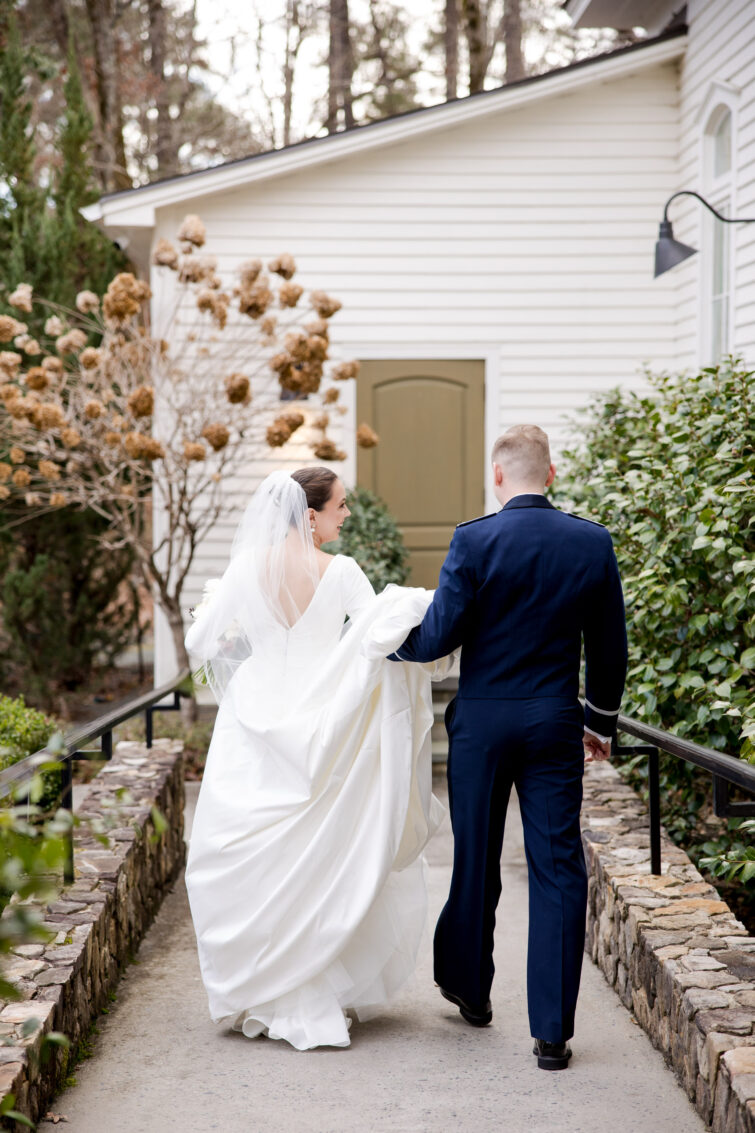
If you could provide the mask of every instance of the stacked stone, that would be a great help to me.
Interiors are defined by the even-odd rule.
[[[15,1095],[15,1108],[37,1122],[65,1076],[69,1052],[54,1046],[44,1065],[38,1057],[44,1034],[52,1030],[65,1033],[74,1049],[106,1002],[126,961],[132,956],[185,862],[183,746],[178,741],[156,740],[152,750],[135,743],[119,743],[113,758],[92,782],[78,814],[103,818],[116,806],[122,825],[108,831],[109,849],[90,835],[84,825],[76,829],[74,843],[74,881],[62,889],[57,899],[39,909],[46,927],[56,935],[48,944],[37,943],[18,946],[2,968],[4,977],[17,986],[21,999],[0,1002],[0,1039],[5,1045],[0,1046],[0,1099],[10,1092]],[[167,828],[156,841],[150,812],[155,804],[167,819]],[[115,791],[125,787],[133,801],[115,803]],[[33,1033],[24,1037],[23,1027],[28,1019],[39,1024]]]
[[[587,951],[672,1067],[702,1117],[718,1133],[755,1133],[755,943],[713,886],[705,882],[686,854],[663,835],[661,876],[650,873],[649,817],[645,806],[609,763],[590,764],[585,775],[582,831],[589,874]]]

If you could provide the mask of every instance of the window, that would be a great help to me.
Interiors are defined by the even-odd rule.
[[[731,244],[732,234],[730,226],[707,214],[704,221],[707,230],[704,234],[704,305],[706,309],[707,340],[706,361],[715,365],[731,348]],[[719,103],[708,117],[704,139],[704,194],[714,208],[727,217],[732,215],[733,195],[733,126],[731,108]]]

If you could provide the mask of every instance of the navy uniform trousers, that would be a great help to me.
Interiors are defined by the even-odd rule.
[[[584,945],[587,879],[579,822],[584,764],[582,711],[579,703],[567,698],[506,700],[456,698],[445,714],[449,738],[448,787],[454,839],[454,865],[449,897],[438,922],[434,938],[435,980],[471,1005],[483,1005],[488,1001],[494,973],[493,952],[496,908],[501,894],[500,862],[507,809],[512,783],[519,798],[529,876],[530,911],[527,969],[528,1008],[532,1035],[555,1043],[572,1036]]]

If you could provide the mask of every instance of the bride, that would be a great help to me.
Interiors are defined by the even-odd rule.
[[[264,1034],[303,1050],[322,1045],[348,1047],[351,1018],[369,1019],[389,1001],[412,972],[427,914],[422,851],[444,812],[431,792],[431,676],[444,676],[451,660],[429,667],[385,660],[421,620],[433,594],[428,590],[390,586],[377,598],[363,570],[349,556],[326,554],[319,546],[336,538],[349,513],[342,481],[324,466],[270,474],[253,496],[234,539],[229,566],[186,636],[187,650],[201,661],[220,705],[198,798],[187,858],[186,882],[211,1019],[251,1037]]]

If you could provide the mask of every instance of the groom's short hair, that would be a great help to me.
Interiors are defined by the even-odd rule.
[[[545,482],[551,462],[548,436],[539,426],[528,424],[510,426],[495,442],[492,451],[492,462],[498,464],[514,479],[541,480]]]

